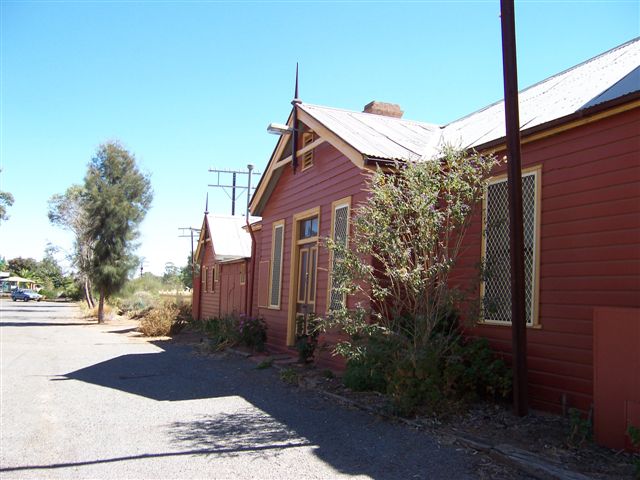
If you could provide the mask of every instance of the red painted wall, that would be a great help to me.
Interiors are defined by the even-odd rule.
[[[289,299],[290,265],[292,241],[293,214],[320,206],[319,238],[331,236],[331,206],[332,202],[350,195],[352,208],[367,197],[363,191],[365,174],[330,144],[325,142],[314,150],[314,166],[304,171],[298,170],[294,176],[290,166],[286,166],[262,214],[263,227],[257,253],[256,266],[257,271],[260,260],[270,260],[271,252],[273,222],[285,219],[282,276],[282,292],[280,309],[258,308],[259,313],[265,320],[268,326],[268,347],[273,351],[290,351],[286,346],[287,322]],[[316,310],[320,315],[325,313],[327,306],[328,250],[320,245],[318,252],[318,260],[316,302]],[[329,352],[323,352],[319,364],[323,366],[339,366],[343,362],[331,356]],[[255,280],[254,297],[257,303],[260,282],[268,282],[268,278]]]
[[[250,300],[252,304],[251,312],[253,317],[257,317],[261,314],[258,305],[259,279],[258,277],[259,263],[262,247],[261,245],[263,237],[263,229],[258,230],[254,230],[253,234],[256,244],[253,251],[255,252],[255,258],[249,262],[248,268],[250,273],[248,280],[253,285],[248,285],[249,291],[252,297]]]
[[[246,267],[246,260],[239,260],[241,261],[230,263],[222,263],[219,268],[220,276],[217,287],[219,291],[220,309],[220,315],[234,315],[238,316],[246,313],[245,308],[245,303],[246,281],[241,284],[241,269]]]
[[[192,294],[192,317],[195,319],[200,319],[200,284],[201,278],[199,274],[193,276],[193,280],[192,285],[193,283]]]
[[[206,319],[220,316],[221,312],[220,307],[220,283],[218,277],[216,282],[211,283],[211,270],[215,264],[215,257],[209,239],[203,247],[204,249],[204,256],[200,267],[201,279],[205,272],[203,267],[206,267],[206,274],[208,277],[206,285],[208,287],[205,291],[205,283],[200,282],[200,319]]]
[[[640,308],[640,116],[635,109],[523,145],[523,168],[542,165],[541,182],[542,187],[541,204],[539,328],[528,328],[529,392],[533,408],[561,412],[563,395],[568,406],[588,410],[593,400],[594,357],[593,318],[595,306]],[[287,166],[263,212],[263,228],[257,250],[256,271],[261,260],[270,260],[273,222],[285,219],[281,308],[277,310],[257,307],[259,283],[269,279],[255,278],[254,308],[269,324],[268,345],[272,351],[286,351],[286,333],[289,295],[292,219],[294,213],[320,206],[320,237],[330,235],[331,202],[352,194],[352,208],[365,199],[363,173],[326,142],[315,150],[314,168],[293,175]],[[457,268],[452,274],[453,283],[467,285],[478,276],[477,267],[481,258],[481,215],[478,211],[467,233]],[[510,361],[511,328],[507,326],[478,325],[468,330],[471,335],[487,337],[494,348]],[[317,311],[322,314],[326,309],[328,251],[320,247],[318,260]],[[342,363],[325,353],[321,355],[320,365],[338,367]]]
[[[528,328],[529,392],[533,407],[561,412],[562,396],[566,394],[567,406],[588,410],[593,400],[593,316],[595,307],[640,308],[640,112],[636,109],[524,145],[522,149],[523,168],[542,165],[542,185],[540,253],[540,328]],[[481,255],[481,218],[478,212],[465,240],[464,251],[455,274],[457,282],[477,274],[476,267]],[[494,348],[510,359],[511,343],[511,327],[480,325],[470,331],[474,335],[487,337]]]
[[[629,425],[640,427],[640,309],[596,307],[594,313],[594,411],[594,428],[595,438],[598,444],[611,448],[632,450],[633,446],[627,433]],[[640,447],[634,450],[640,451]]]

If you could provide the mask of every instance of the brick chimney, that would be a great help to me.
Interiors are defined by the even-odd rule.
[[[363,110],[364,113],[367,113],[380,115],[397,118],[401,118],[404,112],[403,112],[398,104],[387,103],[383,102],[376,101],[372,101],[365,106]]]

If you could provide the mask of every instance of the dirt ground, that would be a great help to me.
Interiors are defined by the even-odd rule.
[[[633,460],[640,455],[604,448],[596,445],[588,438],[581,442],[571,441],[570,434],[574,426],[569,418],[535,411],[523,418],[515,416],[510,409],[510,404],[479,403],[472,406],[466,413],[440,417],[426,416],[411,418],[411,422],[442,436],[452,435],[472,438],[488,444],[497,445],[506,444],[533,453],[545,460],[571,470],[599,479],[611,479],[634,478]],[[389,412],[390,398],[375,392],[354,392],[343,385],[340,378],[326,378],[326,371],[319,371],[308,367],[304,368],[296,366],[301,375],[300,385],[330,392],[357,402],[373,412]]]

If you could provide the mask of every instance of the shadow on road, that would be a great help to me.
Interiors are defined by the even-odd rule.
[[[243,449],[242,448],[230,449],[199,449],[176,452],[170,452],[151,454],[142,454],[138,455],[117,457],[85,461],[37,465],[33,465],[14,467],[0,468],[0,472],[11,472],[29,470],[49,470],[63,468],[69,468],[126,461],[170,457],[201,455],[224,454],[236,454],[256,450],[264,450],[297,447],[301,445],[294,444],[287,446],[267,446]]]
[[[252,363],[234,356],[217,355],[203,356],[195,355],[191,347],[165,342],[153,342],[164,350],[158,353],[130,354],[114,358],[67,374],[62,377],[123,391],[158,401],[177,401],[238,396],[251,404],[246,411],[227,412],[192,421],[179,422],[169,425],[168,433],[180,450],[186,447],[188,455],[231,454],[270,451],[277,456],[280,449],[313,445],[313,453],[338,471],[352,475],[369,475],[375,478],[403,478],[415,476],[416,472],[429,472],[428,476],[458,478],[468,473],[468,462],[462,454],[447,447],[440,447],[429,435],[381,420],[359,411],[348,410],[325,399],[319,394],[284,385],[275,369],[257,370]],[[180,455],[184,453],[169,453],[166,455]],[[118,461],[108,459],[95,462]]]

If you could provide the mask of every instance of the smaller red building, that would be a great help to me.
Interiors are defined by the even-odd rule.
[[[228,315],[243,315],[249,312],[250,301],[247,280],[251,254],[252,243],[251,236],[247,230],[245,217],[212,215],[206,214],[203,221],[195,257],[197,268],[194,278],[193,301],[193,317],[200,320]]]

